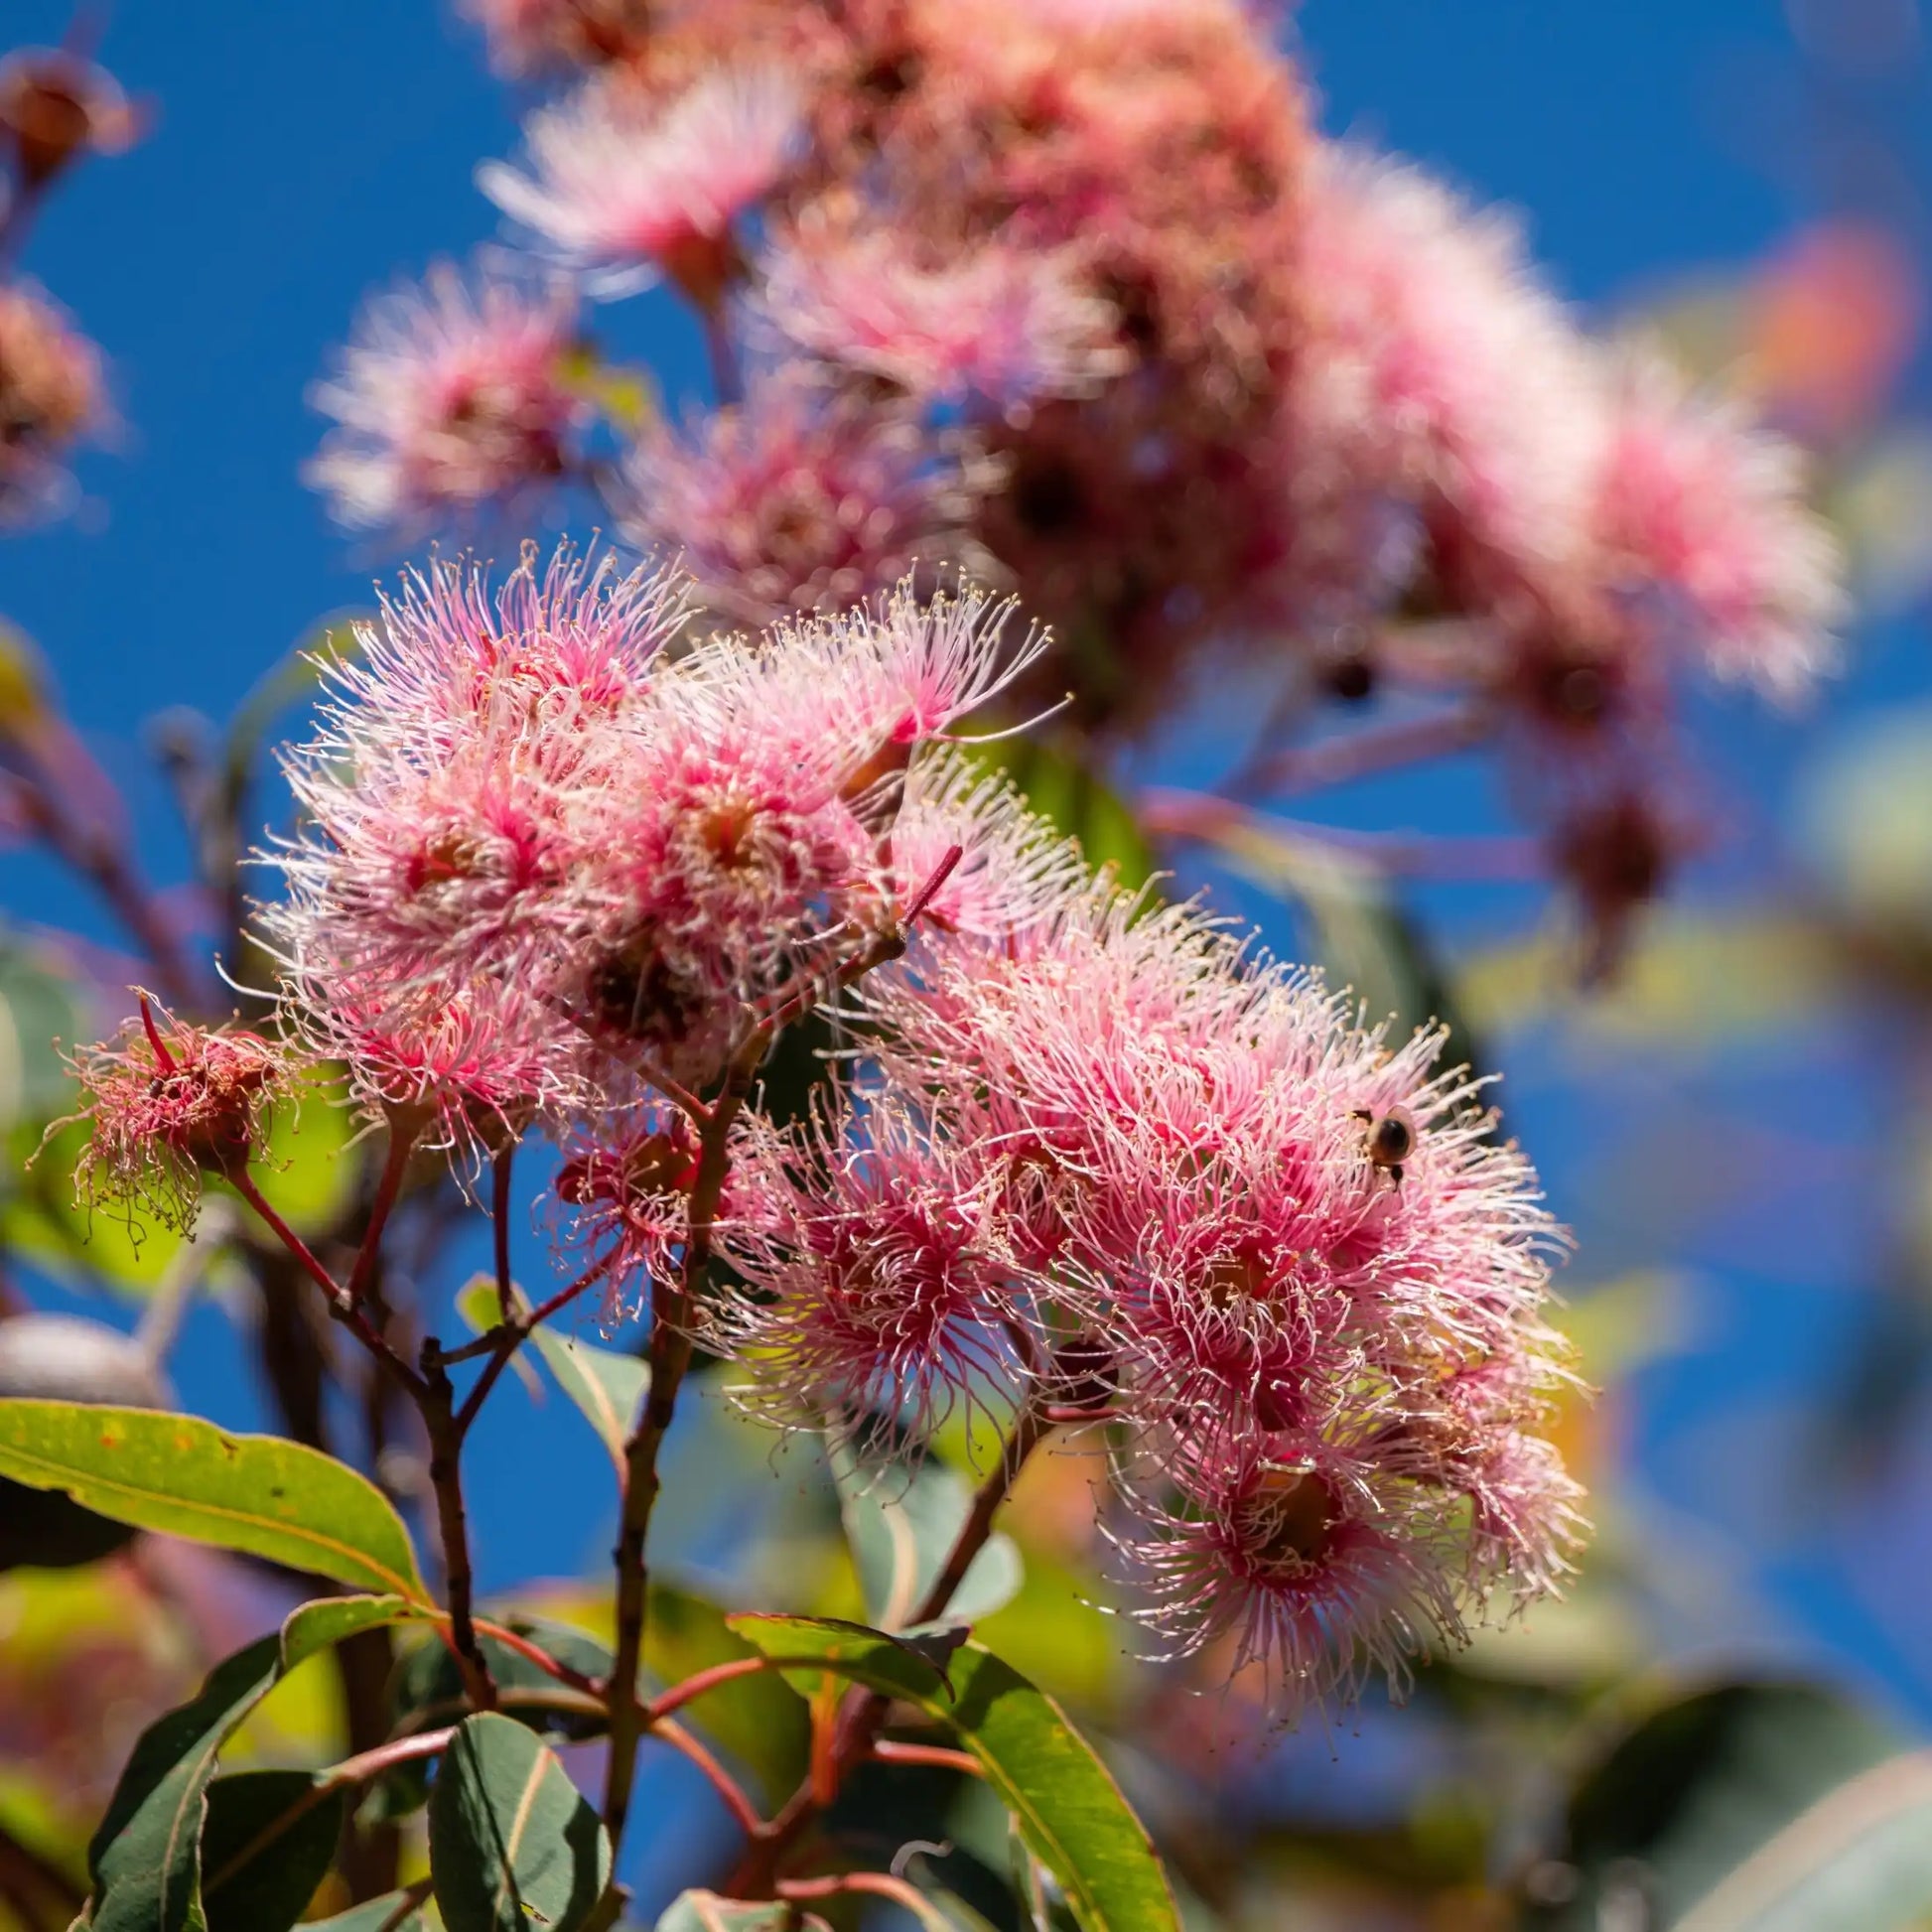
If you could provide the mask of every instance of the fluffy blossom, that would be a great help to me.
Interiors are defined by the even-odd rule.
[[[485,265],[469,277],[441,263],[420,287],[405,287],[373,302],[361,318],[335,378],[314,388],[312,402],[339,423],[307,470],[308,482],[331,496],[337,518],[352,527],[384,526],[411,532],[520,507],[568,467],[573,434],[586,418],[585,406],[566,383],[564,364],[575,336],[576,302],[562,282],[541,282],[502,265]]]
[[[525,129],[531,174],[494,162],[480,170],[480,185],[507,215],[547,242],[563,262],[590,275],[598,291],[621,294],[660,268],[702,299],[715,299],[728,271],[732,220],[773,189],[797,152],[800,104],[794,84],[776,68],[744,68],[707,72],[669,101],[656,100],[622,80],[593,80],[563,103],[540,110]]]
[[[1241,1657],[1271,1664],[1283,1703],[1350,1694],[1370,1662],[1400,1681],[1414,1652],[1461,1637],[1470,1616],[1557,1586],[1577,1532],[1576,1493],[1541,1433],[1564,1353],[1541,1317],[1555,1237],[1530,1171],[1459,1076],[1435,1070],[1443,1035],[1427,1031],[1398,1045],[1360,1030],[1316,983],[1257,960],[1183,910],[1142,914],[1108,886],[1055,881],[1053,909],[983,934],[943,922],[853,995],[874,1071],[846,1096],[845,1123],[781,1135],[748,1129],[741,1158],[752,1176],[723,1237],[746,1290],[720,1306],[713,1345],[750,1354],[747,1401],[784,1418],[848,1417],[922,1435],[939,1413],[1051,1369],[1040,1395],[1073,1421],[1100,1413],[1125,1428],[1117,1479],[1139,1522],[1117,1540],[1155,1632],[1180,1650],[1232,1635]]]
[[[965,544],[960,531],[989,483],[985,463],[957,440],[934,436],[908,407],[821,389],[793,376],[756,380],[743,404],[727,406],[684,433],[664,427],[641,438],[625,463],[626,535],[681,562],[709,605],[738,620],[760,623],[783,614],[844,608],[895,584],[917,564],[958,559]]]
[[[249,1032],[206,1029],[181,1022],[141,994],[139,1018],[126,1023],[117,1038],[79,1049],[70,1060],[85,1099],[90,1136],[74,1167],[75,1196],[89,1207],[109,1203],[131,1221],[137,1211],[184,1232],[192,1226],[201,1200],[203,1171],[228,1174],[246,1160],[258,1142],[267,1110],[290,1089],[290,1063],[283,1048]]]
[[[1069,251],[1041,251],[999,238],[949,249],[922,247],[893,226],[867,224],[848,232],[796,232],[765,257],[758,308],[767,327],[804,353],[889,382],[921,398],[987,403],[1003,414],[1017,411],[1037,398],[1085,395],[1128,366],[1112,308],[1088,287],[1084,263]]]
[[[98,353],[44,295],[25,284],[0,285],[0,524],[27,519],[58,499],[68,481],[64,465],[70,444],[101,420],[104,410],[103,377]]]
[[[636,1070],[703,1079],[748,1023],[749,1004],[827,962],[890,914],[897,879],[883,845],[913,751],[994,693],[1038,644],[1005,645],[1004,614],[976,595],[914,603],[908,596],[750,641],[721,635],[672,663],[661,653],[679,615],[669,581],[564,552],[540,573],[532,556],[492,595],[482,572],[447,563],[409,581],[365,634],[362,660],[331,666],[321,734],[287,762],[308,829],[272,858],[289,890],[261,918],[289,986],[292,1021],[319,1050],[345,1057],[367,1102],[428,1108],[453,1144],[467,1147],[537,1117],[608,1112]]]
[[[1320,149],[1307,179],[1305,255],[1311,326],[1288,398],[1291,463],[1288,503],[1298,601],[1333,621],[1379,611],[1420,585],[1454,610],[1481,604],[1521,576],[1567,562],[1582,546],[1606,417],[1600,372],[1575,330],[1529,269],[1515,226],[1495,213],[1474,214],[1421,172],[1342,149]]]
[[[1605,580],[1633,606],[1632,621],[1654,621],[1667,645],[1701,660],[1721,677],[1750,683],[1788,700],[1808,690],[1833,657],[1831,631],[1844,613],[1841,555],[1825,524],[1802,501],[1800,457],[1791,445],[1746,421],[1736,408],[1691,398],[1667,366],[1647,360],[1626,371],[1596,483],[1591,527]]]

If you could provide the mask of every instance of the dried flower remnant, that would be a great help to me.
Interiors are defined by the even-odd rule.
[[[112,154],[124,151],[140,135],[142,118],[109,72],[65,49],[25,48],[0,60],[0,153],[8,153],[21,192],[35,195],[84,152]]]
[[[628,58],[645,50],[657,7],[654,0],[465,0],[464,11],[483,30],[492,60],[504,73],[523,76],[579,66],[596,66]]]
[[[917,565],[961,561],[971,555],[963,530],[996,474],[965,438],[934,433],[906,405],[832,391],[793,374],[759,379],[742,404],[728,405],[684,432],[662,426],[639,439],[625,463],[626,536],[675,560],[693,576],[702,600],[731,619],[758,623],[793,613],[840,610],[895,585]]]
[[[0,524],[27,520],[58,500],[69,482],[64,465],[71,444],[102,420],[105,408],[102,370],[98,352],[39,290],[19,283],[0,286]]]
[[[183,1023],[142,992],[138,1019],[130,1020],[114,1039],[78,1049],[70,1058],[87,1104],[81,1115],[91,1131],[73,1171],[76,1199],[89,1207],[109,1205],[133,1227],[142,1214],[185,1233],[192,1227],[201,1201],[203,1173],[235,1173],[256,1150],[268,1109],[291,1089],[292,1067],[285,1049],[253,1033],[237,1030],[210,1030]],[[49,1129],[49,1137],[69,1123],[62,1120]]]
[[[594,78],[567,100],[533,114],[526,130],[530,174],[496,162],[480,170],[480,185],[507,215],[538,238],[566,265],[586,275],[594,294],[627,294],[661,271],[704,306],[714,306],[735,273],[734,219],[770,194],[795,156],[800,134],[800,103],[795,84],[776,68],[752,67],[708,71],[671,99],[659,99],[631,79]]]
[[[576,302],[564,283],[521,272],[509,261],[483,263],[467,276],[448,263],[433,268],[423,284],[395,291],[369,304],[341,359],[340,371],[311,392],[314,405],[340,423],[306,471],[307,481],[330,497],[337,518],[351,528],[378,527],[410,534],[522,510],[570,468],[573,437],[587,418],[585,403],[568,386],[566,364],[575,338]]]

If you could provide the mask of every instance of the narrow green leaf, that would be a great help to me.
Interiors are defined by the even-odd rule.
[[[281,1633],[283,1669],[285,1673],[311,1656],[365,1631],[424,1615],[424,1606],[394,1594],[324,1597],[300,1606],[285,1619]]]
[[[431,1867],[436,1898],[450,1932],[577,1932],[610,1882],[612,1858],[609,1840],[596,1813],[575,1787],[559,1760],[525,1727],[494,1713],[468,1718],[455,1736],[432,1790],[429,1815]]]
[[[261,1770],[216,1778],[207,1790],[201,1859],[207,1932],[285,1932],[299,1919],[333,1862],[343,1821],[345,1794],[338,1789],[318,1797],[315,1776],[300,1770]]]
[[[422,1932],[425,1922],[420,1912],[410,1907],[411,1893],[398,1890],[358,1905],[326,1920],[309,1922],[307,1932]]]
[[[562,1390],[588,1419],[621,1474],[624,1467],[624,1447],[648,1385],[648,1366],[638,1357],[593,1345],[539,1325],[531,1336]]]
[[[1178,1932],[1177,1910],[1149,1839],[1106,1769],[1051,1700],[985,1648],[967,1643],[949,1659],[945,1680],[933,1669],[908,1668],[905,1647],[881,1633],[823,1619],[737,1616],[731,1626],[795,1677],[814,1666],[914,1704],[954,1728],[963,1747],[979,1760],[988,1785],[1011,1810],[1029,1850],[1052,1872],[1083,1932]]]
[[[214,1668],[197,1698],[155,1722],[139,1738],[87,1853],[96,1900],[92,1920],[95,1932],[205,1932],[198,1852],[208,1790],[222,1743],[279,1678],[280,1636],[264,1637]]]
[[[37,1488],[62,1490],[102,1516],[267,1559],[379,1593],[429,1602],[406,1529],[387,1499],[362,1475],[320,1451],[276,1437],[233,1435],[198,1417],[23,1399],[0,1400],[0,1473]]]
[[[848,1442],[832,1441],[828,1451],[846,1530],[872,1620],[881,1630],[897,1630],[910,1621],[922,1596],[942,1567],[972,1507],[973,1489],[958,1472],[930,1455],[914,1470],[865,1457]],[[996,1612],[1014,1597],[1024,1579],[1018,1548],[1005,1535],[994,1535],[976,1557],[951,1599],[947,1615],[965,1623]]]

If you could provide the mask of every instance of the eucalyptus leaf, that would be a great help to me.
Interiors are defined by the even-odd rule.
[[[87,1853],[95,1899],[92,1916],[93,1932],[204,1932],[199,1850],[208,1790],[221,1746],[281,1674],[279,1634],[256,1641],[214,1668],[197,1698],[153,1723],[137,1742]]]
[[[828,1449],[844,1523],[871,1618],[878,1627],[892,1632],[910,1622],[923,1595],[941,1570],[973,1506],[972,1486],[956,1471],[929,1454],[915,1469],[866,1456],[848,1441],[832,1440]],[[1008,1537],[996,1533],[974,1559],[947,1605],[946,1616],[968,1623],[999,1610],[1017,1594],[1024,1579],[1019,1551]]]
[[[501,1319],[500,1297],[493,1275],[481,1272],[471,1278],[455,1296],[455,1308],[473,1332],[481,1335],[496,1327]],[[541,1401],[543,1394],[541,1379],[520,1348],[511,1358],[510,1368],[532,1400]],[[528,1305],[512,1283],[513,1300],[519,1309]]]
[[[300,1606],[285,1619],[281,1633],[283,1670],[287,1672],[312,1655],[367,1631],[425,1615],[425,1606],[394,1594],[324,1597]]]
[[[625,1446],[648,1386],[648,1366],[636,1356],[597,1346],[539,1325],[531,1336],[562,1390],[588,1419],[621,1474],[625,1465]]]
[[[0,1473],[34,1488],[62,1490],[97,1514],[148,1529],[201,1541],[423,1604],[430,1601],[405,1528],[389,1501],[364,1476],[321,1451],[278,1437],[234,1435],[197,1417],[130,1409],[22,1399],[0,1399]]]
[[[474,1715],[457,1729],[432,1790],[429,1812],[431,1865],[435,1896],[450,1932],[577,1932],[609,1884],[612,1864],[611,1845],[597,1814],[573,1784],[561,1763],[527,1728],[498,1714]]]
[[[1676,1932],[1901,1932],[1932,1917],[1932,1755],[1901,1751],[1891,1729],[1837,1693],[1800,1683],[1740,1682],[1708,1688],[1659,1708],[1623,1734],[1585,1774],[1572,1796],[1557,1862],[1572,1871],[1564,1901],[1531,1906],[1523,1923],[1544,1932],[1592,1932],[1616,1913],[1642,1907],[1647,1925]]]
[[[218,1777],[208,1787],[201,1856],[207,1932],[286,1932],[301,1916],[334,1860],[346,1800],[341,1789],[319,1793],[314,1774],[292,1770],[259,1770]]]
[[[1020,790],[1033,810],[1066,836],[1077,840],[1090,867],[1110,867],[1123,889],[1138,889],[1152,878],[1157,867],[1153,851],[1130,807],[1065,740],[1049,741],[1024,733],[971,747],[977,760],[1002,773]]]
[[[411,1908],[412,1893],[398,1890],[358,1905],[326,1920],[309,1922],[307,1932],[422,1932],[425,1922],[419,1910]]]
[[[915,1704],[956,1732],[961,1745],[979,1761],[987,1783],[1012,1813],[1027,1847],[1054,1876],[1082,1932],[1178,1932],[1177,1910],[1149,1839],[1106,1769],[1052,1701],[991,1652],[967,1643],[949,1658],[944,1675],[884,1633],[826,1619],[737,1616],[731,1626],[798,1681],[825,1669],[891,1697]]]

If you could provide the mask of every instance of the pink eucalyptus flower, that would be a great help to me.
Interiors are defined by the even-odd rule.
[[[768,253],[758,308],[766,329],[811,356],[883,379],[920,398],[981,402],[1011,414],[1037,398],[1087,395],[1128,366],[1111,306],[1093,292],[1085,265],[1070,250],[1044,250],[998,238],[951,248],[922,247],[901,231],[885,223],[830,234],[801,226]]]
[[[1653,623],[1665,641],[1726,679],[1747,682],[1787,702],[1803,694],[1835,660],[1832,627],[1845,616],[1841,554],[1827,527],[1802,499],[1800,453],[1781,438],[1750,425],[1739,408],[1690,397],[1668,366],[1653,360],[1631,365],[1622,385],[1596,483],[1592,517],[1600,570],[1634,610],[1634,621]]]
[[[569,467],[572,437],[588,417],[586,406],[567,386],[564,365],[575,337],[576,303],[569,290],[490,263],[466,277],[448,263],[434,267],[421,287],[405,287],[370,304],[332,378],[312,391],[314,405],[340,422],[306,469],[307,481],[330,496],[335,514],[345,526],[391,528],[406,535],[522,509]]]
[[[789,613],[840,609],[897,584],[916,563],[957,559],[964,549],[961,529],[989,483],[984,463],[956,440],[933,434],[908,407],[820,389],[791,375],[757,380],[744,404],[723,407],[693,432],[660,429],[639,440],[625,467],[629,512],[623,527],[632,540],[679,559],[711,606],[743,621],[761,622]]]
[[[796,158],[801,131],[801,102],[795,83],[775,67],[713,69],[668,101],[654,100],[623,79],[594,79],[565,102],[538,110],[526,128],[530,175],[498,162],[484,165],[478,177],[483,192],[516,222],[542,239],[563,263],[588,275],[595,293],[628,293],[661,269],[701,303],[714,303],[732,272],[732,221],[770,193]]]

